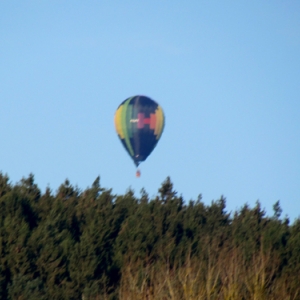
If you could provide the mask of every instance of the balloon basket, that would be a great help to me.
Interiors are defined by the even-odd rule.
[[[140,170],[137,170],[136,172],[136,176],[138,179],[141,175],[141,174]]]

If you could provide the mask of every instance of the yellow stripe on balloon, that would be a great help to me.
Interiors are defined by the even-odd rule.
[[[163,129],[164,123],[164,117],[163,112],[160,106],[158,106],[156,112],[156,117],[157,117],[155,130],[154,133],[156,136],[157,141],[160,137]]]
[[[122,127],[121,119],[123,107],[123,105],[121,105],[117,110],[115,114],[115,118],[114,119],[115,123],[115,127],[117,132],[121,139],[124,139],[124,133]]]
[[[157,139],[159,127],[160,119],[159,108],[158,106],[155,113],[156,115],[156,123],[154,133],[156,137],[156,139]]]
[[[164,128],[164,118],[165,120],[164,115],[162,108],[159,106],[160,113],[161,117],[160,127],[158,139],[160,139],[162,133]]]

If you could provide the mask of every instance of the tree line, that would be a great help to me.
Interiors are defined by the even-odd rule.
[[[274,215],[268,217],[258,201],[253,209],[246,204],[232,214],[226,213],[226,199],[222,197],[208,205],[203,204],[200,194],[198,199],[187,201],[177,194],[169,177],[162,184],[156,197],[151,199],[143,188],[138,198],[130,188],[124,195],[114,195],[111,189],[101,188],[99,176],[91,186],[83,191],[66,180],[54,194],[48,187],[43,194],[35,182],[32,174],[15,184],[11,184],[7,175],[0,174],[0,299],[36,300],[51,299],[82,299],[86,300],[101,299],[190,299],[226,300],[243,299],[277,299],[296,300],[300,298],[300,219],[290,224],[288,217],[282,218],[279,200],[273,205]]]

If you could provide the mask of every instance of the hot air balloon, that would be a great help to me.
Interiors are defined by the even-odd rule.
[[[163,111],[159,104],[147,97],[138,95],[128,98],[121,103],[116,111],[114,120],[117,133],[123,145],[137,167],[138,167],[140,163],[146,160],[157,144],[162,134],[164,128],[165,120]],[[140,177],[140,171],[137,169],[137,177]]]

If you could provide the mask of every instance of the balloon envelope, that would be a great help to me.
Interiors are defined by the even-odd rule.
[[[162,108],[153,100],[145,96],[134,96],[129,98],[128,98],[121,103],[116,111],[114,120],[115,122],[115,127],[119,137],[123,145],[133,160],[136,166],[138,166],[140,162],[145,161],[146,159],[155,147],[160,138],[164,128],[165,120],[164,114]]]

